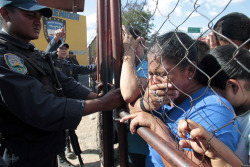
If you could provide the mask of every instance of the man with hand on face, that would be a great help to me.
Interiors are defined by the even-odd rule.
[[[119,89],[112,90],[102,97],[98,98],[96,94],[73,79],[67,77],[61,72],[53,68],[50,61],[51,57],[44,57],[41,52],[30,43],[31,40],[38,39],[41,28],[41,16],[51,17],[52,13],[51,9],[47,7],[39,5],[35,0],[0,0],[0,10],[2,26],[2,30],[0,33],[0,126],[0,132],[4,139],[4,143],[1,143],[1,148],[4,144],[4,154],[1,155],[8,166],[17,167],[58,167],[57,162],[56,155],[60,152],[64,150],[64,140],[63,135],[65,129],[76,129],[80,122],[83,116],[99,111],[111,110],[120,106],[123,102]]]

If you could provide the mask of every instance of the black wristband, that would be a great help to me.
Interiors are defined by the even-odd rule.
[[[147,112],[151,112],[147,110],[144,105],[143,100],[144,100],[142,96],[140,99],[140,108],[143,110],[141,111]]]

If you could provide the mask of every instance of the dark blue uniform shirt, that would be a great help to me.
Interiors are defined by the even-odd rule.
[[[27,45],[5,33],[0,32],[0,132],[3,133],[6,139],[6,155],[5,157],[9,164],[14,162],[14,166],[37,167],[51,167],[51,158],[55,158],[57,153],[64,149],[63,132],[64,129],[76,129],[81,120],[84,110],[84,102],[91,90],[81,85],[73,79],[67,77],[61,72],[56,70],[57,75],[65,97],[61,97],[45,86],[54,80],[45,60],[39,51],[31,44]],[[19,73],[17,68],[13,68],[7,61],[18,62],[13,65],[22,65],[18,58],[22,58],[24,66],[28,69],[26,74]],[[17,59],[8,60],[7,55],[14,55],[18,57]]]
[[[57,69],[63,72],[66,76],[71,77],[72,77],[77,74],[81,74],[83,75],[92,73],[96,72],[97,68],[97,65],[95,64],[88,65],[84,66],[82,65],[78,65],[74,64],[67,60],[63,60],[58,58],[56,59],[54,59],[54,64]],[[53,38],[48,45],[46,51],[47,52],[51,52],[57,50],[57,49],[60,45],[62,43],[59,39],[59,42],[56,42]]]
[[[73,77],[73,75],[78,74],[83,74],[81,75],[89,74],[95,72],[96,72],[97,66],[96,64],[87,65],[85,66],[72,64],[72,63],[66,60],[63,60],[58,58],[54,60],[54,65],[58,70],[62,71],[65,75],[69,77]]]

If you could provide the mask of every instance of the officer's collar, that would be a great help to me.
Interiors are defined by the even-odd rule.
[[[61,63],[66,64],[68,63],[68,60],[64,60],[59,58],[57,58]]]
[[[6,32],[4,31],[0,31],[0,38],[4,38],[2,39],[6,40],[11,43],[15,45],[24,49],[27,49],[34,50],[35,46],[30,42],[29,44],[26,44],[12,36]]]
[[[58,57],[59,60],[62,61],[67,61],[65,58],[65,60]]]

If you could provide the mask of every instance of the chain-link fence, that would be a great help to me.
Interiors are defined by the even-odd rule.
[[[155,119],[159,118],[164,125],[168,132],[164,134],[157,134],[165,139],[172,149],[179,151],[184,150],[177,142],[187,135],[180,135],[180,128],[178,132],[178,124],[180,120],[185,120],[187,126],[183,133],[188,132],[187,138],[191,138],[189,132],[201,126],[194,123],[199,123],[208,130],[210,135],[204,136],[201,141],[199,137],[194,140],[198,144],[202,151],[198,151],[193,148],[196,152],[196,165],[206,164],[212,152],[217,155],[232,166],[234,165],[225,153],[219,149],[225,147],[221,142],[221,147],[214,147],[211,143],[215,139],[222,142],[234,151],[244,152],[247,157],[247,163],[249,163],[249,141],[248,137],[249,133],[248,127],[241,128],[247,125],[238,120],[245,120],[249,121],[249,108],[247,108],[243,101],[248,99],[249,89],[249,70],[250,22],[247,16],[237,13],[230,14],[225,19],[223,12],[231,5],[232,1],[223,1],[224,5],[220,4],[216,14],[209,15],[209,2],[187,0],[183,1],[175,0],[168,1],[154,0],[123,0],[118,3],[111,1],[105,1],[106,9],[110,14],[111,19],[106,19],[107,23],[111,22],[111,28],[101,30],[99,26],[98,35],[108,35],[115,34],[120,32],[120,38],[116,39],[112,36],[112,43],[106,45],[99,41],[102,37],[97,38],[100,48],[107,45],[108,50],[112,46],[112,53],[117,55],[120,51],[113,48],[120,48],[123,39],[123,62],[128,61],[133,71],[130,82],[132,87],[132,81],[135,76],[139,94],[133,93],[143,109],[149,111]],[[112,14],[113,4],[120,5],[121,9],[120,13]],[[115,26],[115,15],[120,16],[121,24],[125,26],[122,31],[122,25]],[[161,154],[169,162],[176,161],[173,156],[171,160],[165,153],[165,155]],[[202,25],[194,27],[191,25],[198,20]],[[239,138],[245,145],[237,148]],[[185,6],[185,14],[181,14],[181,7]],[[97,24],[104,25],[100,16]],[[172,138],[164,138],[165,135],[170,135],[175,136]],[[119,58],[113,55],[114,61],[119,61]],[[155,143],[148,143],[154,146]],[[195,122],[189,122],[189,119]],[[107,7],[111,4],[111,8]]]

